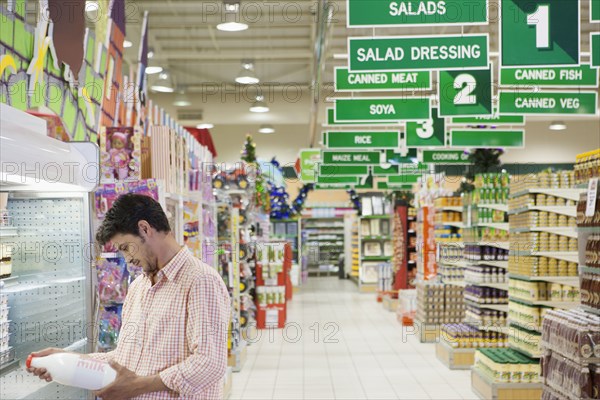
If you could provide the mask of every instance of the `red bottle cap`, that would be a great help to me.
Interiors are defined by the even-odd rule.
[[[30,368],[31,366],[31,362],[33,358],[33,355],[30,354],[27,358],[26,361],[26,368]]]

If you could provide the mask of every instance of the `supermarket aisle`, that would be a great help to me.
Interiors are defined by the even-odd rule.
[[[407,334],[403,342],[401,327],[395,318],[395,314],[387,311],[369,294],[359,294],[354,283],[333,278],[310,278],[309,283],[294,298],[289,308],[287,338],[283,330],[263,331],[261,336],[248,350],[248,358],[242,372],[234,374],[231,400],[252,399],[447,399],[477,399],[470,389],[469,371],[450,371],[435,358],[434,344],[421,344],[414,335]],[[334,333],[336,325],[340,329]],[[300,327],[302,334],[297,335]]]

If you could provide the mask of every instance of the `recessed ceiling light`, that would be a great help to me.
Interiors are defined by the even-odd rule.
[[[233,21],[229,22],[221,23],[217,25],[217,29],[221,31],[232,32],[236,32],[243,31],[248,29],[248,25],[247,24]]]
[[[133,46],[133,43],[132,42],[128,40],[124,40],[123,45],[124,48],[129,48]]]
[[[562,121],[554,121],[550,124],[549,129],[555,131],[559,131],[566,130],[567,128],[566,124]]]
[[[271,134],[275,132],[275,130],[273,126],[271,125],[263,125],[259,128],[258,132],[260,133],[267,134]]]
[[[199,129],[212,129],[214,126],[214,124],[210,123],[202,123],[195,126]]]
[[[154,52],[153,48],[149,48],[148,51],[147,56],[150,60],[151,59],[154,57]]]

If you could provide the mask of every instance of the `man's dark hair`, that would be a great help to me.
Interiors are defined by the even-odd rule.
[[[125,194],[117,199],[107,213],[103,221],[96,234],[96,240],[101,245],[108,243],[116,234],[131,234],[139,237],[139,230],[138,225],[139,221],[144,220],[155,229],[160,232],[169,232],[170,230],[168,219],[160,204],[152,198],[144,195],[134,194]]]

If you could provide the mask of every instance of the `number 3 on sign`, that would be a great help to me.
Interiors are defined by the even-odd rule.
[[[477,97],[474,93],[476,88],[476,79],[472,75],[464,73],[457,76],[454,81],[453,89],[461,89],[455,96],[453,101],[455,105],[470,105],[477,104]]]
[[[434,128],[433,123],[435,122],[431,119],[423,121],[417,123],[421,126],[416,129],[417,136],[422,139],[428,139],[432,137],[434,133]]]

